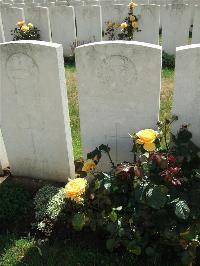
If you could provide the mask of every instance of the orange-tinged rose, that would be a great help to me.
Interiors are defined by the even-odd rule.
[[[133,23],[132,21],[132,27],[136,29],[137,27],[138,29],[138,22],[134,21]]]
[[[17,26],[21,28],[25,23],[25,21],[23,20],[19,21],[18,20]]]
[[[77,179],[70,180],[65,187],[64,191],[65,193],[66,198],[68,198],[77,202],[78,203],[79,203],[83,201],[83,198],[82,197],[85,192],[87,184],[87,183],[86,179],[82,178],[75,178]]]
[[[130,21],[133,22],[136,20],[136,17],[133,15],[130,16]]]
[[[94,170],[96,167],[96,165],[94,161],[92,160],[89,160],[85,161],[85,162],[83,166],[82,171],[86,172],[90,172]]]

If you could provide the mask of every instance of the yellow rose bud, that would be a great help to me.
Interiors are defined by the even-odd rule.
[[[25,32],[29,30],[29,27],[25,25],[24,24],[21,28],[21,30]]]
[[[136,29],[137,27],[138,29],[138,22],[134,21],[133,23],[132,21],[132,27]]]
[[[130,17],[130,21],[132,22],[136,20],[136,17],[132,15]]]
[[[137,3],[132,2],[130,3],[128,4],[130,5],[128,5],[131,10],[132,10],[139,5],[135,4]]]
[[[28,23],[28,27],[31,28],[33,28],[33,24],[32,23]]]
[[[18,20],[17,26],[21,28],[25,23],[25,21],[23,20],[19,21]]]
[[[125,22],[121,24],[121,28],[124,29],[128,27],[128,24]]]

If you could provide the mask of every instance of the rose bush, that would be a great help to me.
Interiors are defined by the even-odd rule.
[[[134,33],[140,31],[138,24],[138,16],[134,15],[134,9],[138,6],[136,3],[132,2],[129,4],[129,8],[128,15],[119,25],[119,23],[115,23],[111,21],[106,22],[107,27],[105,32],[105,36],[107,36],[109,40],[133,40]]]
[[[13,41],[24,40],[40,40],[40,31],[31,23],[26,24],[24,20],[22,20],[18,22],[14,30],[11,30],[11,34],[13,37]]]
[[[158,257],[165,257],[176,265],[191,265],[195,263],[197,250],[199,245],[200,221],[199,201],[200,197],[200,159],[199,154],[200,150],[192,141],[192,135],[189,131],[187,125],[182,126],[176,136],[171,134],[171,143],[167,142],[168,129],[176,117],[171,120],[167,120],[163,123],[158,123],[158,132],[148,128],[129,135],[133,141],[134,160],[130,162],[123,162],[117,165],[112,161],[109,145],[101,145],[89,154],[86,162],[79,161],[79,176],[75,179],[68,182],[62,195],[63,199],[59,201],[66,206],[61,211],[66,215],[63,221],[64,226],[71,230],[79,231],[88,228],[93,231],[100,230],[104,232],[105,239],[108,250],[127,250],[135,256],[146,258],[147,263],[151,263]],[[101,159],[102,153],[106,153],[110,162],[110,172],[96,172],[95,167]]]

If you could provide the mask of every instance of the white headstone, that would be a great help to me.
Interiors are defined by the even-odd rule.
[[[200,43],[200,6],[195,6],[194,20],[193,24],[192,39],[192,43],[195,44]]]
[[[1,129],[0,128],[0,176],[3,175],[3,169],[9,166],[7,155],[5,148],[5,147],[2,134]]]
[[[11,34],[11,30],[14,30],[18,21],[23,20],[24,20],[24,12],[22,8],[12,7],[5,8],[7,7],[3,8],[2,7],[1,11],[3,27],[4,31],[5,41],[11,41],[13,40],[13,36]]]
[[[41,7],[37,6],[39,7],[29,7],[25,8],[25,16],[26,22],[30,22],[40,30],[41,41],[42,40],[43,41],[51,42],[52,41],[51,36],[50,22],[49,15],[49,11],[47,7]]]
[[[141,5],[140,8],[140,15],[138,16],[139,20],[138,21],[139,29],[140,31],[135,33],[135,35],[134,40],[142,42],[150,43],[155,44],[159,44],[159,35],[160,15],[160,6],[154,5]]]
[[[68,2],[66,1],[57,1],[55,4],[55,6],[68,6]]]
[[[173,132],[176,133],[179,129],[180,126],[184,123],[189,123],[190,127],[189,129],[193,134],[193,141],[200,147],[200,116],[199,118],[200,110],[199,100],[200,98],[200,44],[187,45],[189,46],[178,47],[176,51],[176,63],[175,82],[174,91],[173,108],[172,110],[173,114],[177,115],[179,119],[175,124],[174,122]]]
[[[101,6],[105,5],[108,6],[114,4],[115,4],[114,0],[101,0],[99,1]]]
[[[81,46],[76,49],[76,59],[78,87],[82,145],[84,156],[89,152],[93,150],[101,144],[108,144],[111,148],[111,153],[114,161],[118,163],[125,160],[132,160],[133,156],[131,152],[132,142],[128,133],[146,128],[156,128],[156,124],[158,120],[160,96],[160,89],[161,51],[161,47],[156,45],[134,42],[112,41],[114,42],[103,42],[90,44]]]
[[[163,49],[166,53],[171,54],[175,54],[176,48],[177,47],[179,46],[188,44],[189,32],[191,16],[191,10],[189,6],[187,5],[182,4],[179,4],[175,5],[169,5],[163,6],[161,10],[162,24],[162,43]]]
[[[77,41],[87,43],[97,41],[101,41],[102,39],[102,32],[101,13],[101,7],[99,6],[90,6],[86,5],[88,6],[81,6],[76,8],[75,11],[76,18],[77,32]]]
[[[99,0],[85,0],[84,3],[84,5],[100,5],[100,4]]]
[[[102,14],[102,27],[104,31],[106,31],[107,25],[106,23],[109,21],[113,22],[114,23],[121,24],[123,19],[125,19],[128,15],[128,10],[129,12],[128,6],[120,4],[116,4],[114,5],[110,5],[106,6],[106,5],[101,6]]]
[[[5,39],[3,27],[1,16],[1,11],[0,14],[0,43],[5,42]]]
[[[52,40],[54,42],[59,43],[63,45],[63,48],[64,56],[68,56],[72,55],[72,48],[75,42],[76,38],[75,21],[74,9],[72,6],[66,7],[68,6],[57,6],[51,8],[51,20]]]
[[[19,41],[0,45],[1,61],[1,96],[1,107],[2,121],[1,126],[9,162],[12,174],[18,176],[26,176],[44,179],[50,179],[60,181],[66,181],[68,176],[74,177],[74,169],[72,147],[71,134],[69,120],[68,104],[66,88],[62,46],[59,44],[34,41]]]

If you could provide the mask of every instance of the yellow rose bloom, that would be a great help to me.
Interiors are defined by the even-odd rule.
[[[121,24],[121,28],[124,29],[128,27],[128,24],[125,22],[124,22]]]
[[[21,28],[25,23],[25,21],[23,20],[19,21],[18,20],[17,26]]]
[[[82,170],[82,171],[87,172],[93,171],[96,167],[96,165],[93,160],[87,160],[84,164]]]
[[[65,193],[66,198],[68,198],[77,202],[78,203],[82,202],[83,200],[82,196],[85,192],[87,184],[87,181],[83,178],[75,178],[77,179],[70,180],[65,187],[64,191]]]
[[[25,25],[24,24],[21,28],[22,32],[23,30],[24,32],[29,30],[29,27]]]
[[[135,135],[139,138],[136,141],[137,144],[139,144],[143,145],[143,148],[147,151],[154,151],[156,148],[154,141],[155,141],[157,137],[158,139],[158,135],[159,136],[157,132],[151,129],[145,129],[140,131]]]
[[[138,28],[138,22],[134,21],[133,23],[132,21],[132,27],[134,28]]]
[[[131,10],[138,6],[136,3],[132,2],[130,3],[128,4],[130,5],[128,5]]]
[[[130,17],[130,21],[132,22],[136,20],[136,17],[132,15]]]
[[[33,28],[33,24],[32,23],[28,23],[28,27],[31,28]]]

